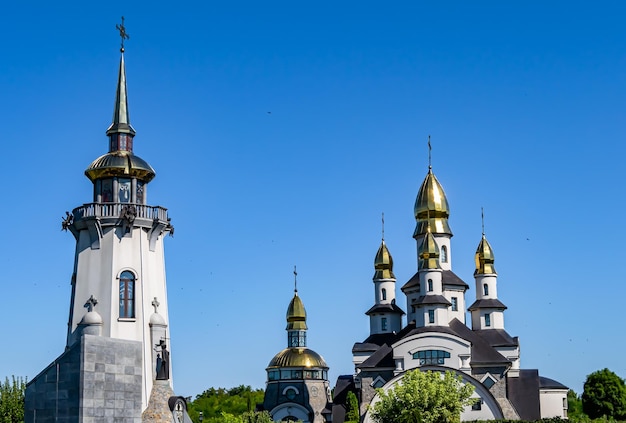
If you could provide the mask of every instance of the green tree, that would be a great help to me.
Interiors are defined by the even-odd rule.
[[[584,414],[582,406],[582,400],[580,396],[576,394],[576,392],[570,389],[567,394],[568,409],[567,414],[570,422],[584,422],[590,419]]]
[[[346,398],[346,418],[345,416],[346,423],[354,423],[354,422],[358,423],[360,419],[360,416],[358,400],[353,391],[348,391]]]
[[[189,404],[188,410],[191,418],[194,422],[199,422],[199,412],[203,412],[203,423],[218,423],[229,422],[231,418],[240,419],[243,413],[254,411],[257,404],[263,402],[264,392],[262,389],[253,389],[249,386],[242,385],[230,389],[220,388],[211,388],[196,396],[195,400]]]
[[[593,419],[603,417],[621,420],[626,419],[626,385],[623,379],[622,379],[613,372],[606,368],[589,374],[584,385],[584,391],[582,395],[582,406],[583,412]]]
[[[408,371],[396,385],[385,392],[381,389],[377,390],[380,400],[374,404],[371,410],[371,417],[378,423],[460,423],[460,414],[464,407],[473,403],[474,399],[470,398],[474,390],[473,386],[462,382],[461,378],[448,371],[443,374],[437,372]]]
[[[5,382],[0,384],[0,423],[19,423],[24,421],[24,395],[26,383],[24,379],[13,376],[11,383],[8,378],[5,378]]]

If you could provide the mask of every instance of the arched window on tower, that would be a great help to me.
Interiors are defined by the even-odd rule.
[[[484,295],[487,296],[489,295],[489,291],[488,284],[484,283],[486,284],[483,284],[483,287]]]
[[[428,279],[427,284],[428,282],[428,292],[433,291],[433,281],[432,279]]]
[[[119,318],[135,318],[135,306],[134,302],[135,296],[135,275],[129,271],[125,271],[121,273],[119,280]]]
[[[382,288],[381,292],[382,296],[382,300],[386,300],[387,298],[387,293],[385,288]]]
[[[440,255],[442,264],[443,263],[447,263],[448,261],[448,255],[447,248],[445,245],[441,247],[441,253]]]

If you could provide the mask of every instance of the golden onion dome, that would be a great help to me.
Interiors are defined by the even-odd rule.
[[[289,305],[286,313],[287,325],[286,330],[290,331],[293,330],[307,330],[306,319],[306,311],[302,302],[298,295],[297,290],[294,292],[294,296]]]
[[[414,207],[414,214],[416,221],[416,228],[413,237],[417,239],[420,236],[425,234],[429,225],[433,233],[438,234],[446,234],[452,236],[452,233],[448,223],[449,213],[449,205],[444,190],[430,168],[428,173],[419,190]]]
[[[473,275],[486,274],[496,274],[494,263],[494,256],[493,251],[491,246],[487,240],[484,233],[476,251],[475,258],[476,269]]]
[[[102,155],[91,163],[89,167],[85,170],[85,174],[92,182],[100,178],[117,176],[128,177],[134,177],[146,182],[151,181],[155,176],[155,171],[146,161],[128,151],[118,150]]]
[[[302,347],[295,347],[291,348],[287,348],[278,353],[270,362],[267,369],[274,368],[298,367],[313,368],[321,368],[328,369],[328,366],[322,356],[310,349]]]
[[[429,228],[428,228],[423,240],[418,250],[418,269],[440,269],[439,259],[440,255],[440,251],[438,246]]]
[[[375,271],[374,280],[381,279],[395,279],[395,276],[393,272],[393,259],[383,239],[381,244],[376,254],[374,262]]]

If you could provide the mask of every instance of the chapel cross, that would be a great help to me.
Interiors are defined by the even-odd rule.
[[[116,29],[119,31],[121,39],[121,47],[120,51],[124,53],[124,41],[125,39],[129,39],[129,35],[127,34],[126,29],[124,25],[124,16],[122,16],[121,19],[121,24],[116,24]]]
[[[151,303],[155,310],[155,313],[158,313],[158,308],[160,305],[160,304],[157,299],[157,297],[154,297],[154,299]]]
[[[294,272],[293,270],[294,278],[294,291],[297,292],[297,274],[296,267],[294,264]]]
[[[88,312],[92,312],[95,305],[97,305],[98,302],[96,298],[95,299],[93,295],[92,294],[85,304],[84,307],[88,308]]]

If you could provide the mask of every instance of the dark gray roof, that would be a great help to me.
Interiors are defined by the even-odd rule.
[[[442,270],[442,281],[444,286],[456,286],[462,288],[465,290],[469,289],[469,285],[465,282],[453,272],[450,270]],[[401,287],[403,291],[408,288],[419,287],[419,271],[407,282]]]
[[[383,344],[376,352],[369,357],[362,363],[357,366],[359,368],[371,368],[378,367],[376,368],[386,367],[395,368],[395,363],[393,357],[393,349],[389,346],[387,344]]]
[[[334,422],[344,422],[346,411],[346,396],[349,391],[355,391],[353,375],[342,375],[338,377],[333,393],[332,418]]]
[[[475,332],[471,330],[464,324],[455,318],[450,323],[450,328],[460,337],[470,342],[471,344],[471,364],[474,365],[484,364],[509,366],[511,362],[497,351]]]
[[[539,387],[539,379],[538,370],[533,369],[531,370],[520,370],[519,377],[512,377],[507,375],[508,398],[516,410],[519,415],[521,420],[535,421],[541,419],[540,410]]]
[[[394,303],[392,304],[381,304],[375,305],[364,314],[368,315],[376,313],[392,313],[404,315],[405,314],[403,310],[398,306]]]
[[[549,378],[540,376],[539,379],[539,387],[542,389],[569,389],[568,387],[564,385],[559,382]]]
[[[380,346],[385,344],[390,345],[394,343],[396,339],[399,339],[399,334],[393,333],[371,334],[366,340],[361,343],[355,343],[352,349],[352,352],[373,352],[378,350]]]
[[[494,308],[504,310],[508,308],[505,305],[497,299],[481,299],[476,301],[467,309],[470,311],[475,310],[481,308]]]
[[[487,342],[487,343],[493,347],[499,347],[503,346],[510,347],[514,347],[519,346],[519,342],[517,337],[512,337],[503,329],[486,329],[484,330],[474,330],[475,333]]]
[[[444,286],[449,285],[461,287],[465,289],[465,290],[469,289],[469,285],[463,281],[460,277],[450,270],[444,270],[442,276],[443,284]]]
[[[417,287],[419,287],[419,272],[415,274],[414,275],[408,282],[407,282],[401,287],[401,291],[402,289],[403,291],[408,288]]]
[[[412,305],[415,304],[419,305],[423,304],[425,305],[432,304],[436,305],[441,304],[449,306],[452,304],[442,295],[426,295],[424,296],[420,296],[414,301],[413,301]]]
[[[458,336],[457,333],[450,328],[445,326],[425,326],[423,327],[419,327],[415,328],[404,334],[397,340],[407,337],[418,334],[431,332],[438,333],[447,333],[451,335]]]

